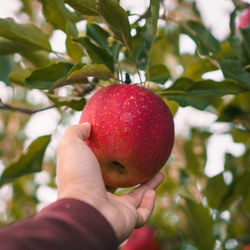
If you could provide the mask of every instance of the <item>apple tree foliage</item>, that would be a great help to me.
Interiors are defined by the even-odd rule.
[[[250,139],[250,25],[244,29],[236,28],[235,21],[242,11],[250,6],[241,0],[232,1],[235,7],[230,17],[230,34],[222,41],[217,40],[203,22],[195,1],[177,0],[168,5],[162,0],[151,0],[147,10],[140,15],[125,9],[115,0],[20,0],[22,6],[19,14],[25,19],[21,24],[12,18],[0,18],[0,80],[13,90],[12,99],[8,102],[0,101],[0,138],[1,142],[0,155],[4,168],[1,172],[0,181],[1,190],[6,188],[11,190],[11,197],[0,198],[0,206],[5,205],[6,210],[0,209],[0,224],[6,224],[26,217],[35,213],[39,202],[36,192],[42,184],[34,180],[34,174],[43,170],[50,175],[50,180],[46,185],[55,189],[55,156],[44,159],[46,148],[53,140],[53,134],[42,136],[30,143],[28,147],[24,147],[26,139],[24,128],[34,114],[51,109],[57,110],[61,117],[58,125],[68,126],[70,117],[84,107],[88,95],[99,88],[117,82],[129,84],[131,80],[136,79],[137,83],[148,87],[167,102],[174,116],[179,107],[192,107],[201,111],[211,112],[217,116],[217,122],[223,122],[229,126],[225,134],[231,135],[234,141],[243,144],[245,148],[244,153],[238,157],[226,153],[224,169],[221,173],[213,177],[206,176],[204,170],[207,158],[207,142],[214,132],[208,129],[191,128],[188,138],[176,136],[174,149],[171,158],[163,169],[166,178],[157,192],[157,199],[155,211],[149,223],[156,228],[158,239],[164,249],[198,249],[202,250],[221,249],[242,249],[242,246],[250,242]],[[189,36],[197,46],[194,54],[180,53],[179,39],[182,34]],[[53,49],[51,43],[53,35],[58,29],[65,34],[65,54]],[[32,103],[27,97],[32,90],[46,97],[47,104]],[[217,70],[223,73],[223,80],[204,79],[203,74]],[[176,71],[179,66],[182,70]]]

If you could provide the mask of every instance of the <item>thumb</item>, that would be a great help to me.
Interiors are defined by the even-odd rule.
[[[91,126],[90,123],[86,122],[83,123],[78,125],[76,125],[76,129],[79,137],[80,138],[83,140],[85,140],[89,138],[91,130]]]
[[[74,145],[74,141],[75,142],[80,139],[82,141],[83,141],[89,138],[91,130],[91,124],[86,122],[78,125],[74,125],[67,128],[61,141],[57,149],[57,155],[61,155],[60,154],[63,148],[65,148],[66,145]]]
[[[90,123],[86,122],[83,123],[78,125],[75,125],[71,126],[66,130],[65,135],[67,137],[75,138],[77,137],[83,140],[85,140],[89,138],[91,130],[91,126]]]

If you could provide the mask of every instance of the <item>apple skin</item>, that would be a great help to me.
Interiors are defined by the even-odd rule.
[[[243,250],[250,250],[250,244],[245,245],[243,246]]]
[[[155,237],[155,232],[150,226],[146,225],[138,229],[135,229],[130,236],[126,242],[121,246],[121,250],[161,250],[162,248],[159,242],[158,243]]]
[[[163,167],[170,155],[174,141],[174,124],[172,115],[169,109],[163,100],[153,92],[143,87],[137,85],[119,84],[115,84],[104,88],[95,93],[88,101],[81,114],[80,123],[87,122],[91,124],[92,128],[90,136],[86,142],[96,156],[101,166],[105,185],[109,187],[127,187],[136,185],[144,182],[154,175]]]
[[[239,19],[236,25],[236,30],[238,27],[242,29],[246,29],[247,28],[249,23],[250,23],[250,7],[249,7],[243,11],[239,17]]]

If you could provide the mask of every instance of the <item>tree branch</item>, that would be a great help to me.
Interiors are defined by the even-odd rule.
[[[35,109],[30,109],[18,107],[14,107],[10,105],[6,104],[0,102],[0,109],[5,109],[7,110],[19,112],[31,115],[35,113],[50,109],[57,107],[55,106],[57,105],[53,105],[41,108]]]

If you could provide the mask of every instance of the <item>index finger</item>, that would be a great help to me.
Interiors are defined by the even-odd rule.
[[[134,207],[136,207],[137,208],[140,204],[145,192],[151,189],[156,189],[164,179],[164,176],[162,172],[158,172],[157,174],[146,182],[142,184],[138,187],[134,189],[129,193],[124,195],[123,198],[134,205]]]

